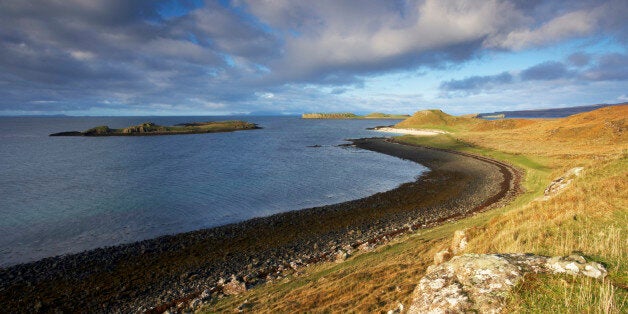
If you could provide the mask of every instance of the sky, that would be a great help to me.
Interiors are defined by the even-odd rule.
[[[433,108],[456,114],[628,102],[628,0],[594,1],[485,0],[481,1],[436,0],[414,1],[390,0],[302,0],[166,0],[1,0],[0,5],[0,115],[224,115],[299,114],[304,112],[407,113]]]

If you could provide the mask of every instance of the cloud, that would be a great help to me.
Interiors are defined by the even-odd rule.
[[[500,0],[474,1],[452,0],[337,1],[245,0],[199,2],[187,0],[64,0],[5,0],[0,3],[0,111],[46,111],[151,110],[151,104],[172,104],[158,109],[171,111],[244,112],[274,110],[296,111],[298,106],[321,106],[322,101],[314,101],[315,96],[335,104],[346,104],[353,91],[367,88],[369,80],[383,74],[455,69],[469,61],[492,54],[551,45],[571,39],[585,37],[594,42],[600,38],[628,43],[625,17],[628,13],[626,1],[534,1]],[[625,76],[625,55],[590,56],[574,54],[567,65],[546,64],[523,71],[520,77],[505,72],[490,76],[475,76],[441,83],[441,90],[474,92],[524,80],[549,80],[566,77],[587,81],[623,80]],[[298,97],[301,92],[309,97]]]
[[[536,65],[522,71],[520,75],[521,79],[525,81],[534,80],[553,80],[562,78],[568,76],[569,73],[566,67],[563,63],[554,61],[549,61]]]
[[[430,0],[422,2],[361,1],[359,5],[348,1],[323,1],[309,2],[281,1],[247,1],[247,8],[264,22],[285,34],[281,58],[268,64],[277,80],[310,81],[324,84],[328,83],[349,82],[358,76],[411,67],[440,67],[470,59],[478,52],[485,37],[501,25],[496,25],[512,17],[509,4],[496,1],[471,2],[465,1],[440,1]]]
[[[568,62],[572,65],[577,67],[581,67],[585,66],[589,64],[591,60],[591,55],[586,53],[580,52],[579,52],[571,54],[568,58]]]
[[[474,76],[468,77],[464,79],[458,80],[451,80],[441,83],[440,88],[442,90],[454,91],[459,90],[480,90],[490,88],[496,85],[500,85],[513,82],[513,77],[510,73],[506,72],[501,73],[496,75],[482,76]]]
[[[585,79],[595,81],[623,81],[628,80],[628,54],[610,53],[598,57],[594,65],[585,71],[582,75]]]
[[[595,30],[596,16],[587,11],[576,11],[564,14],[549,21],[537,28],[523,29],[513,31],[505,35],[501,41],[495,41],[489,42],[489,46],[492,45],[504,48],[518,50],[533,46],[538,46],[549,43],[557,42],[567,38],[585,35]]]

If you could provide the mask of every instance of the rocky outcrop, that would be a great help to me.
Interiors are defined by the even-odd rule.
[[[582,256],[572,255],[565,257],[550,257],[527,254],[463,254],[441,264],[429,268],[427,273],[420,281],[413,294],[413,301],[407,313],[461,313],[469,311],[476,311],[482,313],[501,313],[506,298],[511,289],[518,284],[526,273],[540,273],[582,275],[594,278],[602,278],[606,276],[606,269],[600,264],[593,262],[587,262]]]
[[[549,185],[544,191],[543,200],[546,200],[554,196],[563,191],[566,187],[570,185],[575,178],[581,175],[581,174],[584,169],[583,167],[576,167],[571,169],[564,174],[560,177],[552,181]]]

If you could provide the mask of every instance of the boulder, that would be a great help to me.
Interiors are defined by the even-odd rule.
[[[603,278],[607,272],[603,266],[594,262],[587,262],[582,256],[572,255],[565,257],[550,257],[527,254],[463,254],[439,265],[429,267],[428,271],[420,281],[413,293],[413,300],[407,313],[446,313],[476,311],[482,313],[500,313],[512,288],[518,284],[526,273],[541,273],[582,275],[594,278]]]

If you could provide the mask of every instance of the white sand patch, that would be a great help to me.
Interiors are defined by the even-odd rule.
[[[380,127],[382,128],[377,128],[374,130],[381,132],[404,134],[424,136],[432,136],[440,134],[445,134],[449,132],[447,132],[439,130],[427,129],[410,129],[400,128],[384,127]]]

